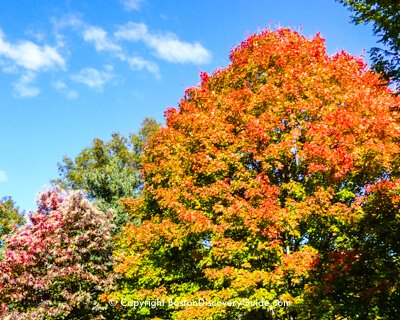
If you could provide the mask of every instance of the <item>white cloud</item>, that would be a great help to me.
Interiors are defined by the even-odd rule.
[[[110,39],[109,38],[106,31],[99,27],[93,26],[89,26],[84,30],[83,35],[83,37],[85,41],[94,43],[96,50],[99,51],[122,52],[122,49]]]
[[[54,24],[58,34],[58,37],[62,39],[62,35],[58,33],[62,28],[70,27],[81,35],[85,41],[94,45],[96,51],[101,52],[108,52],[115,58],[123,62],[127,63],[132,70],[144,70],[153,74],[157,78],[161,77],[159,67],[157,64],[142,57],[129,54],[124,48],[120,46],[117,40],[108,34],[106,30],[98,26],[87,24],[78,17],[74,16],[70,16],[60,20],[54,20]],[[84,82],[80,80],[88,78],[87,70],[82,78],[78,75],[72,76],[76,81],[84,83]],[[85,83],[89,83],[91,87],[95,86],[93,81],[85,81]],[[92,72],[91,76],[94,77],[94,73]],[[132,1],[131,5],[133,5]]]
[[[145,70],[155,75],[157,78],[160,77],[158,65],[143,58],[138,56],[130,56],[117,44],[110,38],[105,30],[100,27],[96,26],[85,26],[83,33],[83,37],[85,41],[93,43],[95,47],[96,51],[107,51],[112,53],[115,57],[124,62],[127,62],[132,70]]]
[[[56,68],[56,67],[65,68],[65,61],[62,56],[58,53],[57,48],[48,45],[40,46],[30,41],[21,41],[15,44],[6,41],[3,31],[0,28],[0,55],[18,66],[33,71],[37,71]]]
[[[139,10],[143,1],[144,0],[120,0],[120,2],[123,6],[126,11],[132,11]]]
[[[36,75],[35,74],[31,72],[26,72],[28,73],[22,75],[18,81],[13,83],[14,91],[14,95],[19,98],[31,98],[36,96],[40,93],[40,89],[36,87],[32,86],[32,84],[35,80],[36,79]]]
[[[8,178],[5,172],[4,171],[0,171],[0,183],[7,182],[8,180]]]
[[[147,44],[151,47],[155,49],[158,56],[163,59],[170,62],[186,63],[201,64],[208,63],[211,59],[211,55],[201,44],[197,42],[193,44],[182,42],[175,37],[175,35],[166,35],[168,36],[154,37],[148,40]]]
[[[61,81],[57,81],[53,83],[52,82],[53,87],[59,92],[65,95],[67,98],[72,100],[77,98],[78,97],[78,93],[74,90],[69,89],[67,85],[63,82]]]
[[[111,70],[105,71],[100,71],[96,69],[92,68],[84,68],[77,74],[71,76],[72,80],[83,84],[89,87],[90,88],[95,89],[99,91],[101,91],[106,83],[110,81],[114,78],[114,75],[109,71]]]
[[[54,27],[54,32],[55,30],[56,34],[62,29],[66,28],[67,27],[71,27],[77,30],[77,29],[81,28],[84,24],[84,22],[76,15],[67,15],[60,19],[52,18],[51,17],[51,21]]]
[[[142,23],[137,23],[129,22],[128,24],[119,27],[117,32],[114,34],[116,38],[120,40],[137,41],[143,41],[148,47],[152,48],[158,57],[169,62],[180,63],[188,63],[199,64],[208,63],[211,59],[211,53],[198,42],[190,43],[179,40],[177,36],[173,33],[159,34],[154,34],[150,33],[146,25]]]
[[[158,78],[160,78],[160,74],[158,65],[157,64],[144,59],[141,57],[135,56],[131,56],[133,57],[125,57],[123,61],[127,61],[130,67],[134,70],[146,70],[151,73],[155,75]]]
[[[151,36],[148,31],[148,29],[146,25],[142,23],[136,23],[130,22],[123,26],[119,26],[117,32],[115,32],[115,36],[117,39],[135,41],[143,40],[144,41]]]

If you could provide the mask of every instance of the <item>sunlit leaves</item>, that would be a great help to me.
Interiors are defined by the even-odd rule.
[[[4,252],[5,258],[0,263],[0,288],[1,316],[16,319],[80,319],[84,318],[99,319],[108,314],[107,305],[100,303],[99,298],[102,293],[112,289],[114,277],[112,273],[112,249],[110,216],[98,210],[89,203],[80,192],[67,193],[57,189],[52,189],[40,195],[38,202],[38,210],[30,215],[30,224],[20,228],[6,240]]]
[[[369,70],[360,58],[353,57],[343,51],[331,56],[326,53],[324,40],[318,35],[310,40],[288,29],[266,30],[250,37],[231,52],[231,65],[210,75],[202,73],[200,85],[187,90],[177,109],[171,108],[165,112],[167,126],[160,130],[149,143],[143,164],[145,184],[142,197],[138,201],[126,200],[125,205],[132,216],[142,219],[140,223],[127,225],[121,238],[116,271],[128,278],[125,288],[113,295],[135,299],[142,295],[149,299],[159,295],[164,299],[194,299],[206,296],[217,301],[254,300],[264,297],[291,300],[292,306],[284,308],[233,308],[226,305],[204,307],[158,308],[152,311],[151,316],[193,319],[222,319],[238,317],[245,319],[285,319],[291,316],[307,317],[307,313],[301,313],[319,290],[326,292],[335,286],[325,276],[341,276],[334,270],[348,268],[357,255],[354,239],[364,218],[367,187],[396,177],[399,173],[398,165],[400,128],[393,107],[399,105],[399,99],[394,97],[381,78]],[[321,295],[329,302],[334,317],[343,314],[333,298]],[[308,308],[308,314],[322,312],[324,307]],[[129,310],[131,316],[140,317],[136,310]],[[364,290],[362,286],[353,286],[354,292]]]
[[[392,81],[397,84],[397,89],[400,89],[400,4],[398,1],[372,0],[337,0],[350,8],[354,13],[351,21],[357,24],[366,23],[372,23],[374,34],[380,38],[379,41],[384,46],[379,48],[375,47],[370,50],[371,58],[375,70],[382,73],[387,80]]]
[[[19,226],[23,224],[24,219],[23,214],[16,205],[14,201],[10,198],[6,197],[0,200],[0,247],[3,245],[4,237],[9,234],[13,231]]]
[[[65,188],[70,189],[81,189],[86,191],[88,196],[91,200],[95,200],[97,205],[103,210],[113,209],[115,214],[115,223],[118,228],[126,223],[128,218],[123,209],[120,202],[121,198],[134,197],[140,193],[143,184],[143,180],[140,172],[142,157],[147,139],[151,137],[159,128],[161,125],[151,118],[145,118],[138,133],[125,137],[117,133],[113,133],[111,141],[104,141],[98,138],[94,139],[91,146],[83,149],[74,160],[65,156],[63,161],[59,166],[59,171],[61,178],[53,181],[56,184],[61,185]]]

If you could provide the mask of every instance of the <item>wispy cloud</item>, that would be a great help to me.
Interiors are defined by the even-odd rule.
[[[14,90],[14,96],[18,98],[29,98],[37,96],[41,92],[40,89],[33,85],[37,77],[38,73],[51,70],[58,69],[65,70],[66,63],[65,60],[58,50],[59,50],[59,46],[39,45],[31,41],[23,40],[15,42],[8,40],[0,27],[0,68],[2,72],[18,75],[19,79],[12,83]]]
[[[57,91],[65,95],[67,98],[72,100],[78,98],[79,95],[78,94],[75,90],[70,89],[64,82],[60,81],[55,81],[57,82],[53,82],[52,85]]]
[[[14,91],[14,95],[19,98],[31,98],[36,96],[40,93],[40,89],[32,85],[36,78],[36,74],[32,72],[28,72],[24,74],[23,74],[18,81],[13,83]]]
[[[146,70],[151,73],[153,74],[158,78],[160,77],[159,66],[155,63],[151,62],[138,56],[126,57],[127,56],[123,57],[123,60],[128,62],[129,66],[134,70]]]
[[[110,70],[100,71],[94,68],[84,68],[77,74],[72,75],[71,78],[72,80],[83,84],[92,89],[99,90],[97,91],[102,91],[104,86],[107,82],[109,82],[114,78],[114,74]]]
[[[83,33],[82,35],[85,41],[94,44],[96,51],[105,51],[110,52],[113,56],[121,61],[128,63],[131,69],[136,70],[145,70],[153,74],[158,78],[160,77],[159,66],[155,63],[147,60],[142,57],[138,56],[131,56],[123,50],[121,46],[119,45],[109,37],[106,31],[100,27],[96,26],[87,25],[83,27]]]
[[[123,6],[126,11],[135,11],[139,10],[143,2],[143,0],[120,0],[120,2]]]
[[[116,44],[108,37],[107,32],[103,29],[99,27],[93,26],[88,26],[83,32],[83,37],[85,41],[93,43],[97,51],[107,51],[114,52],[118,53],[122,51],[121,47]]]
[[[8,178],[5,172],[4,171],[0,171],[0,183],[7,182],[8,180]]]
[[[211,59],[211,53],[198,42],[191,43],[182,41],[173,33],[158,34],[154,34],[150,32],[145,24],[129,22],[125,25],[118,28],[114,35],[119,40],[138,41],[142,41],[149,47],[153,49],[156,56],[169,62],[180,63],[186,63],[201,64],[208,63]]]
[[[8,60],[10,64],[29,70],[34,71],[46,70],[58,67],[63,68],[65,67],[65,61],[64,59],[56,49],[58,48],[47,45],[40,46],[30,41],[21,41],[17,43],[12,43],[7,41],[3,31],[0,28],[0,56]]]
[[[96,51],[110,54],[112,58],[127,63],[132,70],[138,71],[143,70],[153,74],[156,78],[160,78],[160,69],[157,63],[146,58],[132,53],[126,45],[124,45],[124,41],[131,41],[143,43],[149,48],[155,56],[163,60],[174,63],[184,63],[201,64],[208,63],[211,59],[211,53],[198,42],[186,42],[181,40],[173,33],[162,33],[158,34],[150,32],[147,26],[142,23],[136,23],[130,22],[125,25],[118,26],[115,33],[109,33],[100,26],[88,24],[76,16],[71,16],[54,22],[57,32],[66,27],[71,28],[81,35],[84,41],[93,45]],[[73,76],[74,81],[80,82],[85,84],[92,88],[102,88],[103,80],[108,81],[100,71],[88,68]],[[142,1],[131,1],[121,1],[132,10],[137,9]],[[101,79],[98,81],[92,81],[87,79]],[[60,33],[59,37],[64,38]]]

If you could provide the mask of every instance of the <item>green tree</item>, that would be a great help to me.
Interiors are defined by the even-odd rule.
[[[364,23],[372,23],[374,33],[381,38],[379,42],[385,45],[381,48],[374,47],[370,51],[374,69],[384,75],[387,80],[391,79],[396,84],[398,89],[400,89],[400,2],[397,0],[338,0],[355,12],[352,21],[357,24]]]
[[[61,178],[53,181],[53,183],[67,189],[82,189],[86,191],[89,198],[95,201],[102,210],[114,209],[116,218],[115,224],[118,226],[124,225],[128,218],[121,207],[119,199],[127,197],[134,197],[138,195],[142,187],[143,181],[140,171],[141,169],[141,159],[147,140],[159,129],[160,125],[157,121],[151,118],[146,118],[143,122],[138,134],[131,134],[128,138],[124,137],[117,133],[113,133],[110,141],[106,142],[98,138],[94,139],[92,145],[82,150],[74,160],[66,156],[59,166],[59,173]]]
[[[22,225],[24,221],[24,212],[20,212],[19,208],[17,207],[15,202],[9,197],[5,197],[0,200],[0,248],[4,240],[4,237],[12,232],[16,228]]]

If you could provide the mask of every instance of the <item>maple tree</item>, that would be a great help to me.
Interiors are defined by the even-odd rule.
[[[400,293],[398,289],[400,284],[400,262],[398,257],[400,252],[400,178],[391,179],[383,179],[375,184],[367,187],[364,195],[358,198],[354,207],[359,209],[354,216],[358,221],[351,223],[351,228],[341,230],[340,235],[341,239],[336,242],[336,249],[326,253],[321,267],[314,277],[316,281],[313,292],[310,292],[309,308],[322,319],[331,319],[340,314],[343,318],[354,319],[397,319],[400,312]]]
[[[85,199],[83,193],[78,191],[72,191],[68,193],[56,187],[41,194],[38,201],[38,210],[30,214],[30,224],[19,228],[16,232],[6,239],[4,247],[4,260],[0,261],[0,318],[6,319],[103,319],[112,314],[113,310],[99,300],[100,294],[113,289],[112,256],[113,246],[110,233],[112,228],[109,215],[97,209]]]
[[[341,284],[351,296],[355,311],[348,316],[353,316],[364,307],[370,313],[379,307],[378,296],[383,290],[391,302],[396,301],[399,269],[397,260],[390,265],[395,270],[386,283],[378,274],[380,270],[390,275],[384,261],[398,258],[399,249],[395,241],[399,224],[398,193],[387,190],[385,208],[377,205],[381,199],[373,190],[386,183],[398,186],[400,174],[400,157],[399,98],[394,96],[383,78],[371,72],[361,58],[351,56],[343,51],[331,56],[327,54],[324,40],[318,35],[309,39],[290,29],[283,28],[275,31],[267,30],[251,36],[231,52],[229,65],[210,74],[201,73],[201,84],[187,90],[177,109],[171,108],[166,111],[166,126],[156,133],[147,148],[143,164],[145,184],[141,198],[123,201],[132,218],[141,219],[140,224],[128,224],[118,242],[116,271],[125,277],[125,285],[107,298],[128,301],[176,301],[159,307],[126,308],[127,318],[169,319],[314,319],[325,314],[327,319],[343,316],[343,294],[339,294]],[[368,268],[354,268],[370,261],[372,255],[378,260]],[[271,303],[277,298],[289,304],[288,308]],[[272,305],[250,305],[263,299]],[[360,281],[373,268],[370,281]],[[200,307],[186,302],[209,301]],[[388,230],[391,241],[382,239]],[[320,304],[310,306],[319,296]],[[360,296],[368,288],[370,295]],[[379,228],[375,228],[374,221],[379,221]]]

